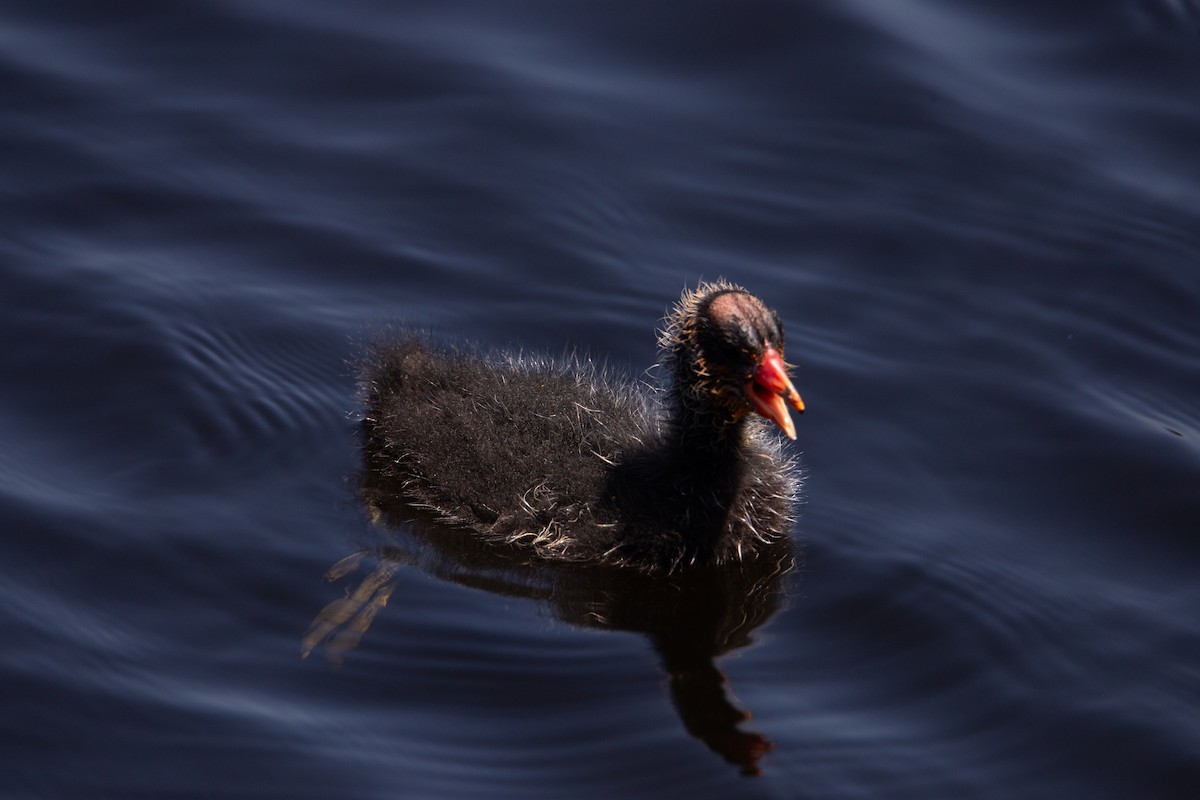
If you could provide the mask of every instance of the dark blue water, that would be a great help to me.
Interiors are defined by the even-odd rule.
[[[1124,798],[1200,797],[1200,7],[1193,0],[685,2],[75,2],[0,3],[0,691],[0,795],[9,798],[425,798],[429,797]],[[466,546],[375,522],[362,501],[354,362],[364,341],[391,321],[416,322],[444,337],[537,352],[586,351],[635,376],[654,359],[654,325],[683,287],[723,274],[780,310],[808,412],[797,420],[806,491],[790,557],[760,569],[666,580],[488,562]]]

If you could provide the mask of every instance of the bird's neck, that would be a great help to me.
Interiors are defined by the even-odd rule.
[[[666,427],[665,474],[670,476],[669,482],[660,488],[659,502],[673,511],[667,517],[686,534],[688,551],[697,557],[707,559],[720,550],[731,529],[731,514],[735,514],[744,485],[746,472],[746,420],[732,420],[712,409],[685,403],[676,403],[669,413]]]
[[[726,410],[703,405],[685,397],[676,397],[668,415],[667,426],[669,447],[684,458],[695,457],[709,463],[720,462],[727,458],[736,460],[741,454],[746,436],[746,418],[732,419]]]
[[[746,420],[744,415],[735,416],[714,397],[712,393],[697,384],[695,369],[699,360],[683,340],[669,351],[668,363],[673,373],[673,380],[668,389],[666,400],[668,447],[685,457],[694,456],[710,463],[726,458],[737,459],[740,455],[746,436]]]
[[[672,462],[673,486],[693,509],[698,536],[719,536],[727,525],[727,516],[742,488],[746,462],[747,422],[745,418],[733,419],[725,410],[702,401],[709,399],[676,395],[669,411],[666,430],[667,457]]]

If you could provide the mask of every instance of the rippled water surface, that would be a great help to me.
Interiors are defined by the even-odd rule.
[[[950,3],[889,0],[738,2],[76,2],[0,3],[0,558],[0,795],[13,798],[202,797],[1184,798],[1200,796],[1200,15],[1193,0]],[[440,337],[532,352],[583,351],[635,377],[654,359],[654,326],[681,289],[723,274],[780,310],[808,412],[797,420],[806,491],[790,546],[747,568],[659,578],[505,562],[446,532],[394,523],[363,486],[354,363],[366,341],[391,322],[417,323]]]

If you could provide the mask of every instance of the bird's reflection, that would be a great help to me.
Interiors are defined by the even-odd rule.
[[[382,474],[366,470],[360,492],[368,515],[385,529],[387,543],[361,550],[334,564],[327,576],[334,581],[361,575],[346,595],[322,609],[302,641],[305,657],[318,648],[336,662],[357,644],[387,601],[405,569],[415,568],[450,582],[502,595],[538,600],[565,622],[581,627],[642,633],[653,643],[667,675],[672,701],[687,731],[746,775],[758,775],[762,758],[773,746],[764,734],[740,728],[751,716],[732,701],[726,678],[715,663],[719,657],[751,643],[753,632],[780,609],[785,593],[785,577],[795,562],[786,540],[766,548],[754,561],[664,575],[648,575],[625,569],[534,561],[520,550],[482,543],[469,533],[439,523],[410,506]]]

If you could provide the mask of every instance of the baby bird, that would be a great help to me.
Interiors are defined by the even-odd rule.
[[[617,382],[588,363],[487,357],[435,347],[413,334],[375,345],[363,371],[368,464],[408,505],[495,542],[527,548],[540,558],[606,564],[659,572],[749,559],[763,544],[787,533],[799,484],[796,469],[765,420],[794,440],[795,428],[788,409],[805,410],[784,363],[784,334],[778,314],[739,286],[719,280],[685,292],[665,322],[658,341],[666,386],[654,388]]]

